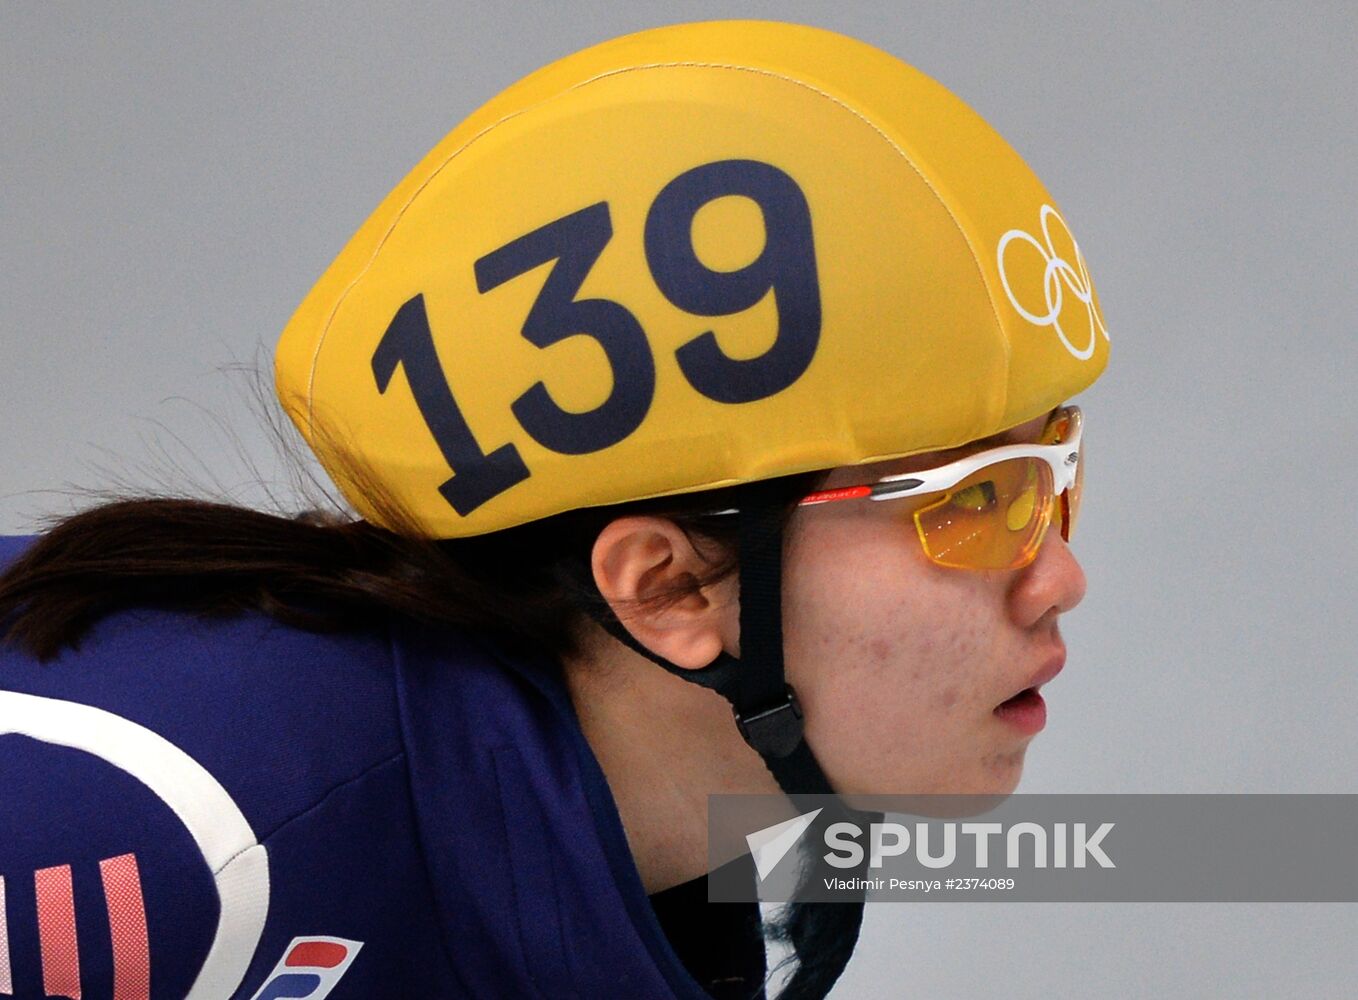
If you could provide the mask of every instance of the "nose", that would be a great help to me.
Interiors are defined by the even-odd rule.
[[[1033,562],[1017,574],[1008,596],[1010,613],[1016,624],[1025,629],[1032,627],[1047,615],[1053,617],[1077,607],[1086,592],[1086,580],[1083,569],[1054,525],[1046,536]]]

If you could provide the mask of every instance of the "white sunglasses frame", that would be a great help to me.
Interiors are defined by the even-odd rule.
[[[1004,445],[982,451],[937,467],[884,477],[867,484],[834,488],[813,493],[798,501],[798,506],[812,506],[841,500],[866,499],[877,501],[911,498],[946,491],[974,473],[992,464],[1015,458],[1037,458],[1046,462],[1052,472],[1054,497],[1059,497],[1075,484],[1080,460],[1083,419],[1080,407],[1071,405],[1058,409],[1053,415],[1053,420],[1069,413],[1071,420],[1071,432],[1066,440],[1052,444],[1022,444]],[[738,508],[709,512],[713,516],[735,514]]]
[[[1017,458],[1039,458],[1047,463],[1052,472],[1054,496],[1058,497],[1075,484],[1079,463],[1083,421],[1080,409],[1074,405],[1057,410],[1054,419],[1068,413],[1072,418],[1072,431],[1066,440],[1052,444],[1023,444],[1005,445],[985,450],[937,467],[884,477],[869,484],[831,489],[814,493],[799,501],[799,505],[811,506],[842,499],[864,498],[875,501],[899,499],[946,491],[979,470],[996,463]]]

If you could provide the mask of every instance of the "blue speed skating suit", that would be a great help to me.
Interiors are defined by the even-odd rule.
[[[0,997],[72,996],[90,1000],[537,997],[604,998],[704,998],[664,937],[637,873],[606,780],[580,729],[556,664],[511,656],[482,638],[395,621],[382,630],[328,636],[292,629],[254,613],[216,619],[138,607],[101,618],[79,647],[44,665],[0,644]],[[26,538],[0,539],[0,567],[22,551]]]

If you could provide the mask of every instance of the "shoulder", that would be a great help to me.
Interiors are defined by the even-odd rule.
[[[39,664],[11,645],[0,643],[0,690],[25,697],[29,709],[44,703],[43,716],[56,722],[96,710],[157,734],[227,782],[263,775],[270,785],[267,796],[244,792],[246,799],[291,800],[299,779],[320,784],[399,750],[390,634],[385,626],[330,635],[291,628],[255,611],[215,617],[149,607],[117,610],[97,620],[75,649],[69,648],[47,663]],[[30,537],[0,537],[0,572],[34,540]]]
[[[0,978],[25,996],[62,983],[88,986],[147,975],[154,956],[158,995],[230,996],[253,960],[271,963],[277,955],[256,954],[256,945],[278,949],[275,932],[265,933],[266,917],[294,912],[302,922],[322,903],[305,866],[335,836],[361,854],[370,818],[387,814],[375,799],[403,804],[406,795],[389,637],[384,630],[325,636],[293,630],[254,613],[215,619],[139,607],[98,620],[79,647],[41,665],[9,645],[0,645],[0,785],[6,802],[0,836]],[[27,539],[0,538],[0,568],[20,553]],[[409,889],[371,886],[368,902]],[[388,824],[372,834],[401,840]]]
[[[41,665],[10,645],[0,645],[0,733],[18,733],[46,743],[76,746],[106,738],[117,746],[142,746],[154,756],[164,757],[172,747],[225,785],[258,827],[270,829],[332,787],[401,751],[390,641],[385,630],[326,635],[289,628],[254,612],[216,619],[146,607],[115,612],[96,622],[78,646]],[[107,757],[92,744],[84,749],[96,756]],[[147,733],[143,741],[132,740],[131,733]]]

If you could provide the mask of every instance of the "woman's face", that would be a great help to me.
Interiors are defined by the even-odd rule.
[[[912,500],[879,502],[849,501],[801,508],[792,516],[784,572],[785,668],[805,711],[808,740],[832,784],[844,794],[1007,794],[1018,784],[1027,747],[1040,723],[1040,711],[996,713],[998,705],[1061,667],[1065,653],[1057,617],[1077,605],[1085,592],[1084,574],[1055,526],[1049,530],[1034,562],[1021,570],[977,571],[939,567],[925,556],[909,516]],[[1045,425],[1045,416],[999,436],[959,449],[833,471],[824,488],[858,484],[891,474],[933,467],[997,444],[1036,441]]]

